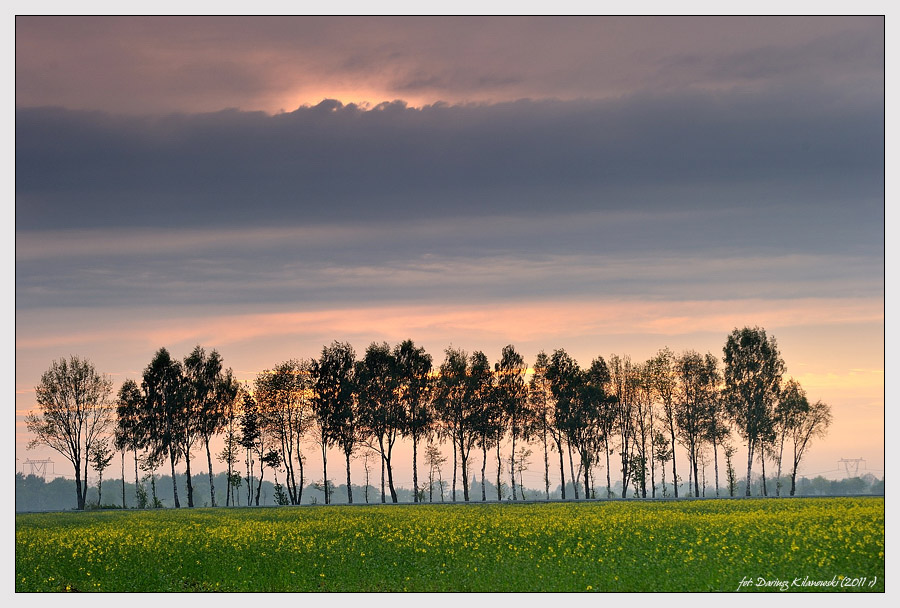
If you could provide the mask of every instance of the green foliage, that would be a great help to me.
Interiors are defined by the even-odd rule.
[[[277,482],[274,487],[274,498],[276,505],[285,506],[290,504],[290,499],[284,489],[283,485]]]

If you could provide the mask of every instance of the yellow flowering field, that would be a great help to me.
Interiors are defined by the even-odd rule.
[[[494,592],[753,591],[884,592],[885,499],[876,497],[832,498],[540,503],[383,505],[86,512],[16,515],[16,591],[179,592],[183,591]]]

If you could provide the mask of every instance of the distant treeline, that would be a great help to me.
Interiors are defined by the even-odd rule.
[[[54,511],[75,510],[74,481],[61,477],[48,481],[38,475],[16,473],[15,498],[15,512]],[[802,477],[797,480],[797,496],[831,496],[884,495],[884,481],[871,474],[840,480],[830,480],[820,476],[811,479]],[[122,480],[113,478],[102,483],[103,508],[122,508]],[[371,504],[392,501],[388,493],[382,501],[382,493],[374,486],[365,487],[353,484],[354,495],[364,499],[356,501]],[[164,509],[174,507],[171,478],[166,475],[156,479],[158,498]],[[263,481],[259,506],[275,506],[277,500],[274,482]],[[304,489],[304,504],[324,504],[324,491],[319,485],[311,484]],[[426,488],[424,502],[452,502],[452,497],[445,481],[443,495],[436,481],[430,499]],[[139,505],[134,483],[125,482],[125,507],[131,509]],[[193,483],[203,497],[209,495],[208,478],[204,472],[194,477]],[[411,489],[397,487],[398,503],[413,503],[413,494]],[[524,488],[525,497],[529,500],[545,500],[544,489]],[[98,505],[98,490],[92,485],[87,494],[87,509],[95,509]],[[346,494],[346,488],[342,485],[332,489],[335,504],[347,503],[340,498]],[[751,488],[753,497],[762,495],[762,479],[757,478]],[[216,488],[225,488],[226,473],[222,472],[214,476]],[[496,494],[496,486],[486,480],[485,485],[487,495]],[[561,499],[561,490],[558,485],[551,493],[551,499]],[[737,496],[745,495],[744,482],[739,481]],[[605,488],[596,488],[596,498],[605,498]],[[224,489],[217,492],[218,504],[224,504]],[[183,475],[176,475],[176,482],[183,485],[186,481]],[[621,496],[621,484],[615,484],[615,496]],[[480,495],[481,481],[474,481],[473,486]],[[208,501],[202,501],[197,507],[209,507]],[[570,483],[566,495],[573,496]],[[714,490],[710,490],[705,496],[715,496]],[[238,505],[247,505],[245,500]]]

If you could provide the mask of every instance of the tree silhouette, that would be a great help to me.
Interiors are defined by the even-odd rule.
[[[746,486],[746,496],[751,494],[751,470],[755,451],[773,432],[773,408],[778,398],[784,367],[774,338],[768,337],[764,329],[746,327],[740,330],[736,329],[728,336],[724,348],[725,388],[726,407],[739,432],[746,442],[748,454]]]
[[[93,446],[112,422],[111,410],[108,406],[108,399],[112,391],[112,384],[106,376],[98,373],[90,361],[74,355],[66,359],[54,360],[35,389],[38,412],[27,415],[25,420],[26,428],[35,435],[28,445],[28,450],[42,444],[58,452],[73,465],[75,473],[75,487],[77,495],[77,509],[84,510],[87,491],[87,476],[88,458]]]

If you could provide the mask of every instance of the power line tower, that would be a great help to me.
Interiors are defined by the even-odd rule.
[[[843,458],[837,462],[839,465],[843,465],[843,468],[848,478],[858,477],[860,464],[865,463],[865,459],[860,458],[854,459],[849,459]],[[866,469],[864,465],[862,469]]]
[[[47,473],[47,465],[50,465],[50,473],[54,475],[55,471],[54,463],[51,459],[41,460],[36,460],[28,459],[23,463],[31,468],[28,474],[40,476],[46,479]]]

